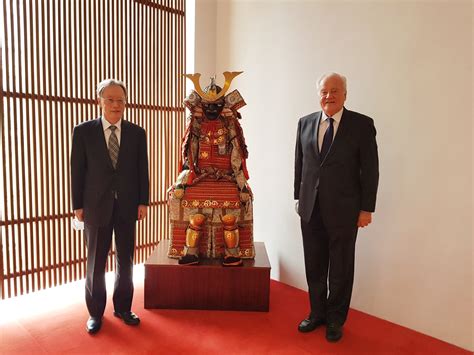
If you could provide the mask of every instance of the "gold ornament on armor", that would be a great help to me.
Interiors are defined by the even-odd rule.
[[[224,241],[227,248],[235,248],[239,246],[239,232],[238,227],[236,222],[237,218],[235,215],[227,214],[223,216],[222,215],[221,220],[223,224],[224,232]]]
[[[204,215],[200,214],[196,214],[191,216],[190,217],[190,223],[187,229],[186,230],[186,246],[190,248],[194,248],[197,247],[199,242],[200,236],[202,232],[202,227],[204,223],[206,218]]]

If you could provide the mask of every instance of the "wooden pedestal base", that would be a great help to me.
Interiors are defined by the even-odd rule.
[[[194,309],[225,310],[254,311],[269,311],[270,264],[263,242],[255,242],[256,256],[254,260],[244,260],[243,266],[235,267],[223,267],[220,260],[212,259],[201,260],[200,265],[185,266],[179,265],[177,259],[172,259],[167,257],[169,241],[164,239],[156,248],[145,263],[145,284],[144,297],[145,308]]]

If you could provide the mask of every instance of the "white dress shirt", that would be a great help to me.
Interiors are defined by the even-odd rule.
[[[320,152],[321,150],[323,141],[325,133],[329,125],[328,117],[323,111],[320,123],[319,122],[318,142],[318,146]],[[342,116],[344,108],[341,109],[341,110],[336,113],[332,116],[331,116],[334,120],[333,124],[334,130],[333,135],[334,133],[333,140],[335,136]]]

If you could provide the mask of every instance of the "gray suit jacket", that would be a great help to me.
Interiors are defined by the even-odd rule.
[[[378,156],[375,127],[371,118],[356,112],[350,111],[344,108],[343,114],[337,131],[331,147],[323,162],[320,158],[317,139],[317,132],[322,115],[321,111],[315,112],[299,119],[295,155],[294,198],[299,200],[298,212],[301,218],[306,222],[310,221],[317,194],[318,196],[322,219],[327,228],[355,226],[357,221],[360,210],[374,212],[375,208],[379,174],[378,167]]]

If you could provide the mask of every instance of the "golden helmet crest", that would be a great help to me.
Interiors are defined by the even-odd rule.
[[[210,89],[207,93],[203,91],[200,85],[200,79],[201,75],[200,73],[190,74],[185,74],[185,76],[193,82],[195,90],[203,100],[211,102],[217,101],[220,98],[224,96],[230,87],[231,83],[234,78],[244,72],[241,71],[239,72],[229,72],[227,71],[223,73],[225,80],[224,85],[222,89],[218,94],[216,90]],[[211,82],[214,83],[213,78],[211,78]]]

